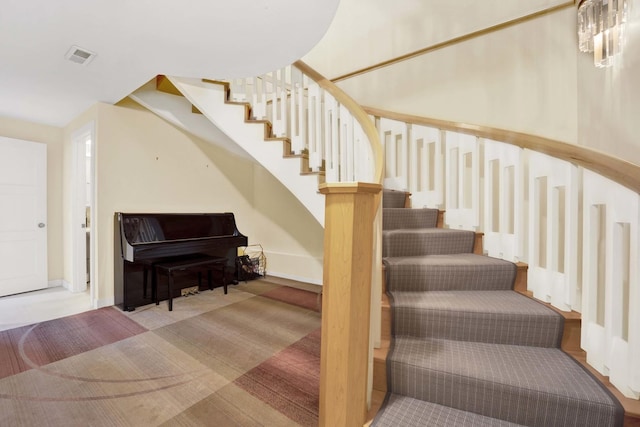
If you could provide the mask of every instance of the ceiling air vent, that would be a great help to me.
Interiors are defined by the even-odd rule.
[[[83,48],[76,46],[72,46],[65,55],[65,58],[73,62],[83,65],[88,65],[93,59],[96,55],[95,53]]]

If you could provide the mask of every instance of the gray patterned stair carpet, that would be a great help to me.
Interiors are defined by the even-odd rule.
[[[425,337],[492,343],[545,347],[558,347],[561,342],[564,318],[529,298],[512,291],[431,291],[429,292],[393,292],[394,322],[394,332],[396,336]]]
[[[383,250],[383,257],[399,257],[443,254],[472,253],[475,240],[475,233],[471,231],[437,228],[424,228],[422,229],[407,229],[383,230],[382,234]]]
[[[406,193],[402,191],[398,191],[386,189],[384,189],[383,194],[383,208],[405,208],[405,203]]]
[[[385,208],[383,218],[383,230],[403,229],[432,228],[436,227],[439,213],[437,209],[430,209],[426,208],[422,209],[390,208]]]
[[[413,426],[445,427],[458,426],[491,427],[513,427],[519,425],[501,420],[495,419],[445,406],[392,393],[388,393],[385,403],[386,407],[384,415],[384,421],[379,420],[378,425]],[[428,420],[428,424],[425,424],[425,420]],[[387,424],[382,424],[382,422],[387,422]]]
[[[391,290],[414,291],[459,290],[511,290],[516,276],[516,267],[513,263],[494,258],[475,254],[457,254],[405,257],[388,257],[383,260],[385,265],[387,289]]]
[[[375,427],[392,426],[496,426],[517,425],[540,426],[621,426],[624,412],[618,401],[580,365],[560,349],[563,326],[563,317],[539,303],[512,290],[517,269],[513,263],[484,256],[472,254],[474,233],[419,226],[431,223],[432,219],[419,219],[421,208],[410,214],[397,213],[398,208],[404,206],[404,193],[385,190],[383,196],[383,252],[387,288],[392,308],[392,342],[387,360],[388,394],[373,423]],[[387,222],[384,218],[389,213],[394,217]],[[407,218],[406,228],[399,222]],[[422,215],[434,215],[425,209]]]

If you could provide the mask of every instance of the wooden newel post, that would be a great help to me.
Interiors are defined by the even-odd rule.
[[[324,427],[343,427],[362,426],[366,420],[371,287],[373,252],[373,226],[376,196],[381,190],[381,185],[364,183],[321,184],[320,192],[326,195],[324,249],[321,360],[319,426]]]

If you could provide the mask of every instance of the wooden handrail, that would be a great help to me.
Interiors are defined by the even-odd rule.
[[[322,88],[329,93],[342,105],[348,109],[361,126],[370,143],[375,163],[374,178],[374,183],[381,184],[383,179],[383,154],[381,145],[376,127],[363,108],[354,100],[329,80],[300,60],[292,64],[313,80]]]
[[[370,107],[363,107],[366,112],[372,115],[408,123],[427,126],[472,135],[518,146],[522,148],[540,152],[591,170],[640,194],[640,166],[619,158],[597,150],[565,142],[528,134],[489,127],[456,122],[425,118],[413,115],[392,112]]]

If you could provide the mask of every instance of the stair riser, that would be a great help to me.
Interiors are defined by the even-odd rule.
[[[564,330],[563,334],[561,347],[563,351],[570,352],[577,352],[581,351],[581,319],[565,319],[564,326]]]
[[[436,228],[438,221],[438,211],[434,209],[390,209],[386,208],[383,213],[383,230],[404,229]]]
[[[526,294],[528,285],[528,265],[519,261],[516,265],[517,269],[517,273],[516,278],[514,284],[514,290],[523,294]]]
[[[484,255],[483,244],[483,240],[484,234],[482,233],[476,233],[475,235],[475,239],[473,248],[472,252],[475,254],[480,255]]]
[[[391,191],[385,190],[383,193],[383,208],[406,208],[410,207],[410,193],[406,193],[401,191]]]
[[[445,232],[429,233],[416,233],[401,231],[397,232],[383,232],[383,257],[404,257],[430,255],[445,254],[472,253],[474,249],[475,237],[474,233],[449,233]]]
[[[393,322],[395,336],[408,336],[426,338],[437,338],[461,341],[468,341],[553,348],[559,346],[561,340],[563,327],[561,317],[524,316],[510,316],[497,313],[488,314],[480,313],[466,313],[444,310],[417,310],[410,308],[400,308],[396,307]]]
[[[492,383],[482,383],[473,378],[450,375],[446,373],[420,370],[412,366],[392,364],[392,369],[401,380],[391,380],[391,391],[414,398],[524,425],[530,425],[554,427],[579,426],[601,426],[612,425],[613,413],[602,407],[595,409],[583,401],[541,393],[522,388],[518,388]],[[536,402],[536,411],[530,411],[531,402]],[[430,384],[424,388],[423,384]]]
[[[373,372],[373,389],[379,391],[386,392],[388,387],[387,386],[386,363],[386,359],[374,359]]]
[[[514,270],[509,265],[501,269],[497,268],[492,270],[467,267],[433,266],[414,266],[408,265],[406,266],[392,266],[387,269],[388,280],[387,287],[390,291],[409,291],[413,292],[467,290],[481,291],[486,290],[511,290],[513,285]]]
[[[391,327],[392,323],[391,318],[392,314],[391,313],[391,307],[387,306],[383,306],[381,313],[381,340],[391,340]]]

